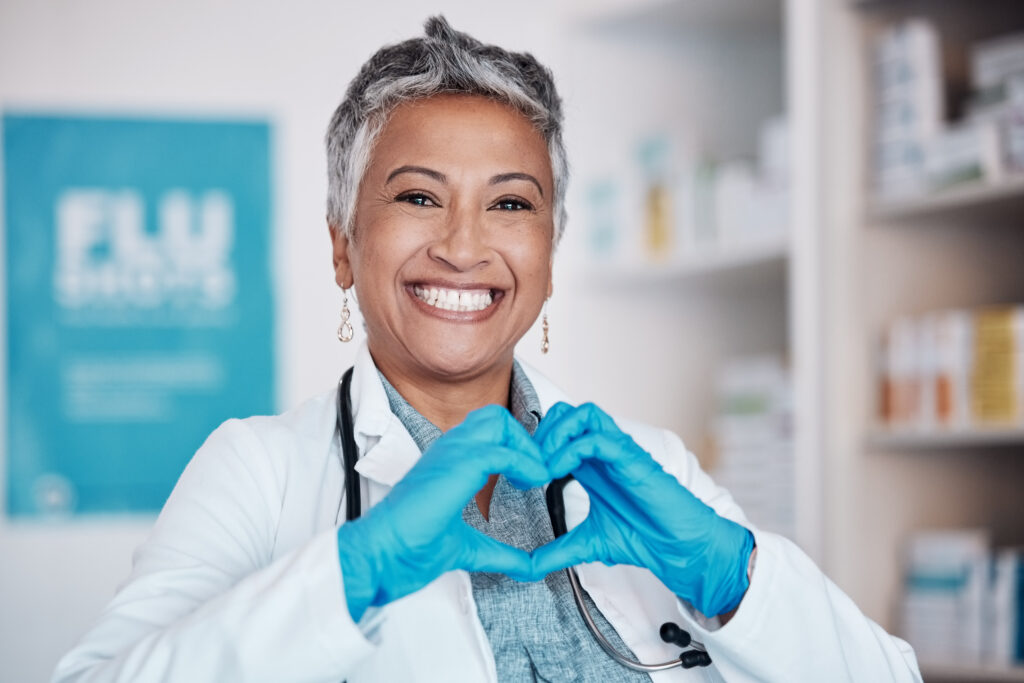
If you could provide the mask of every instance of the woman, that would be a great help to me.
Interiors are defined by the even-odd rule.
[[[349,384],[281,416],[229,421],[212,434],[184,472],[148,539],[136,554],[133,573],[97,625],[59,665],[56,680],[192,681],[603,680],[920,680],[912,650],[868,620],[791,542],[752,528],[724,490],[716,488],[673,434],[639,424],[617,424],[594,405],[571,406],[544,377],[517,364],[512,352],[551,294],[552,253],[564,227],[567,168],[561,137],[560,103],[549,72],[531,57],[480,44],[436,18],[427,21],[426,36],[379,50],[355,78],[328,128],[329,222],[337,284],[346,292],[340,339],[352,338],[346,295],[354,285],[366,323],[366,337]],[[565,568],[576,565],[585,591],[583,602],[613,647],[631,659],[657,663],[678,656],[680,647],[657,637],[662,622],[679,622],[708,648],[711,666],[646,674],[622,666],[600,648],[577,613]],[[564,489],[570,532],[554,541],[543,487],[569,473],[577,480]],[[351,400],[352,440],[360,457],[347,487],[340,452],[348,433],[341,404]]]

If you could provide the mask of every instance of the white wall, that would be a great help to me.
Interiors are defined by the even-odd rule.
[[[331,385],[351,362],[354,346],[342,346],[334,338],[341,298],[333,282],[324,216],[325,177],[322,138],[326,123],[355,70],[378,46],[417,34],[428,11],[412,0],[368,3],[313,1],[290,3],[183,0],[173,3],[143,3],[126,0],[80,3],[46,0],[5,0],[0,5],[0,107],[121,113],[252,114],[268,117],[274,125],[275,226],[274,267],[277,294],[278,404],[283,409]],[[745,299],[727,314],[718,296],[683,286],[657,291],[599,287],[582,277],[584,241],[571,217],[567,237],[559,251],[551,317],[552,353],[541,357],[537,328],[521,344],[524,358],[546,371],[574,395],[676,429],[691,441],[700,440],[713,364],[727,353],[785,348],[785,302],[774,292]],[[698,107],[701,88],[713,87],[699,57],[651,52],[635,57],[645,68],[596,44],[568,22],[576,7],[539,0],[496,6],[467,0],[433,2],[431,12],[443,12],[455,26],[489,42],[531,51],[554,69],[566,100],[568,143],[576,177],[585,177],[589,166],[606,162],[605,142],[626,147],[643,126],[658,122],[700,122],[715,115],[715,107]],[[0,681],[46,680],[57,659],[94,619],[129,569],[131,549],[142,539],[152,519],[16,525],[0,519]],[[774,114],[782,100],[778,75],[739,85],[764,94],[766,114]],[[570,215],[582,215],[578,186],[570,192]],[[748,47],[740,58],[756,61],[758,47]],[[751,338],[750,329],[768,330],[764,336]],[[633,88],[628,99],[617,94],[627,85]],[[631,116],[640,110],[651,118]]]

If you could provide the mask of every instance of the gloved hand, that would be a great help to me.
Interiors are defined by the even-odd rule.
[[[383,500],[358,519],[340,526],[336,536],[347,604],[353,620],[358,621],[368,606],[381,606],[420,589],[447,571],[457,569],[503,573],[519,580],[533,580],[530,554],[492,539],[463,523],[461,511],[493,474],[503,474],[519,489],[545,485],[550,479],[539,450],[529,435],[504,407],[488,406],[470,413],[464,422],[438,439]]]
[[[606,564],[628,564],[648,568],[664,585],[708,616],[720,615],[737,607],[748,586],[747,568],[754,541],[750,530],[720,516],[667,473],[599,408],[589,403],[575,408],[560,402],[547,411],[533,438],[545,453],[550,474],[555,479],[571,472],[591,498],[588,517],[575,529],[533,552],[534,568],[538,575],[585,562],[600,561]]]

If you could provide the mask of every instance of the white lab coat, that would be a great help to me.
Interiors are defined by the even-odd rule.
[[[313,682],[496,681],[494,658],[476,612],[469,575],[462,571],[448,572],[420,591],[378,609],[371,608],[358,625],[349,618],[337,554],[336,526],[343,521],[343,471],[335,429],[335,391],[328,392],[281,416],[227,421],[208,438],[185,470],[146,541],[136,550],[132,573],[94,627],[58,665],[54,681]],[[706,645],[714,663],[710,668],[653,673],[653,681],[920,681],[913,649],[872,623],[791,541],[754,529],[759,554],[750,587],[732,621],[717,629],[679,602],[649,571],[633,567],[595,564],[578,567],[581,579],[597,606],[641,661],[657,663],[677,656],[678,648],[661,643],[657,630],[664,621],[676,621]],[[366,346],[358,354],[352,386],[354,420],[364,503],[376,504],[419,458],[418,447],[391,410]],[[733,499],[707,476],[674,433],[625,421],[619,424],[685,486],[721,514],[749,526]],[[569,526],[585,518],[587,499],[578,485],[565,491]],[[539,374],[526,368],[544,410],[564,396]]]

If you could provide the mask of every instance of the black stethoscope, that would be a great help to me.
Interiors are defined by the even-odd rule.
[[[677,667],[690,668],[710,665],[711,658],[702,644],[692,639],[689,633],[674,623],[666,623],[661,626],[660,635],[664,642],[673,643],[684,649],[679,658],[658,664],[644,664],[619,653],[599,630],[584,601],[580,581],[574,569],[570,567],[565,569],[579,613],[595,639],[605,652],[620,664],[635,671],[652,672],[665,670]],[[338,393],[336,417],[336,429],[340,439],[345,481],[346,521],[353,521],[361,515],[361,496],[358,473],[355,468],[359,455],[355,441],[351,401],[351,382],[354,368],[349,368],[343,375]],[[556,538],[566,533],[565,509],[562,493],[565,486],[573,477],[569,475],[549,483],[546,492],[546,501],[553,532]]]

